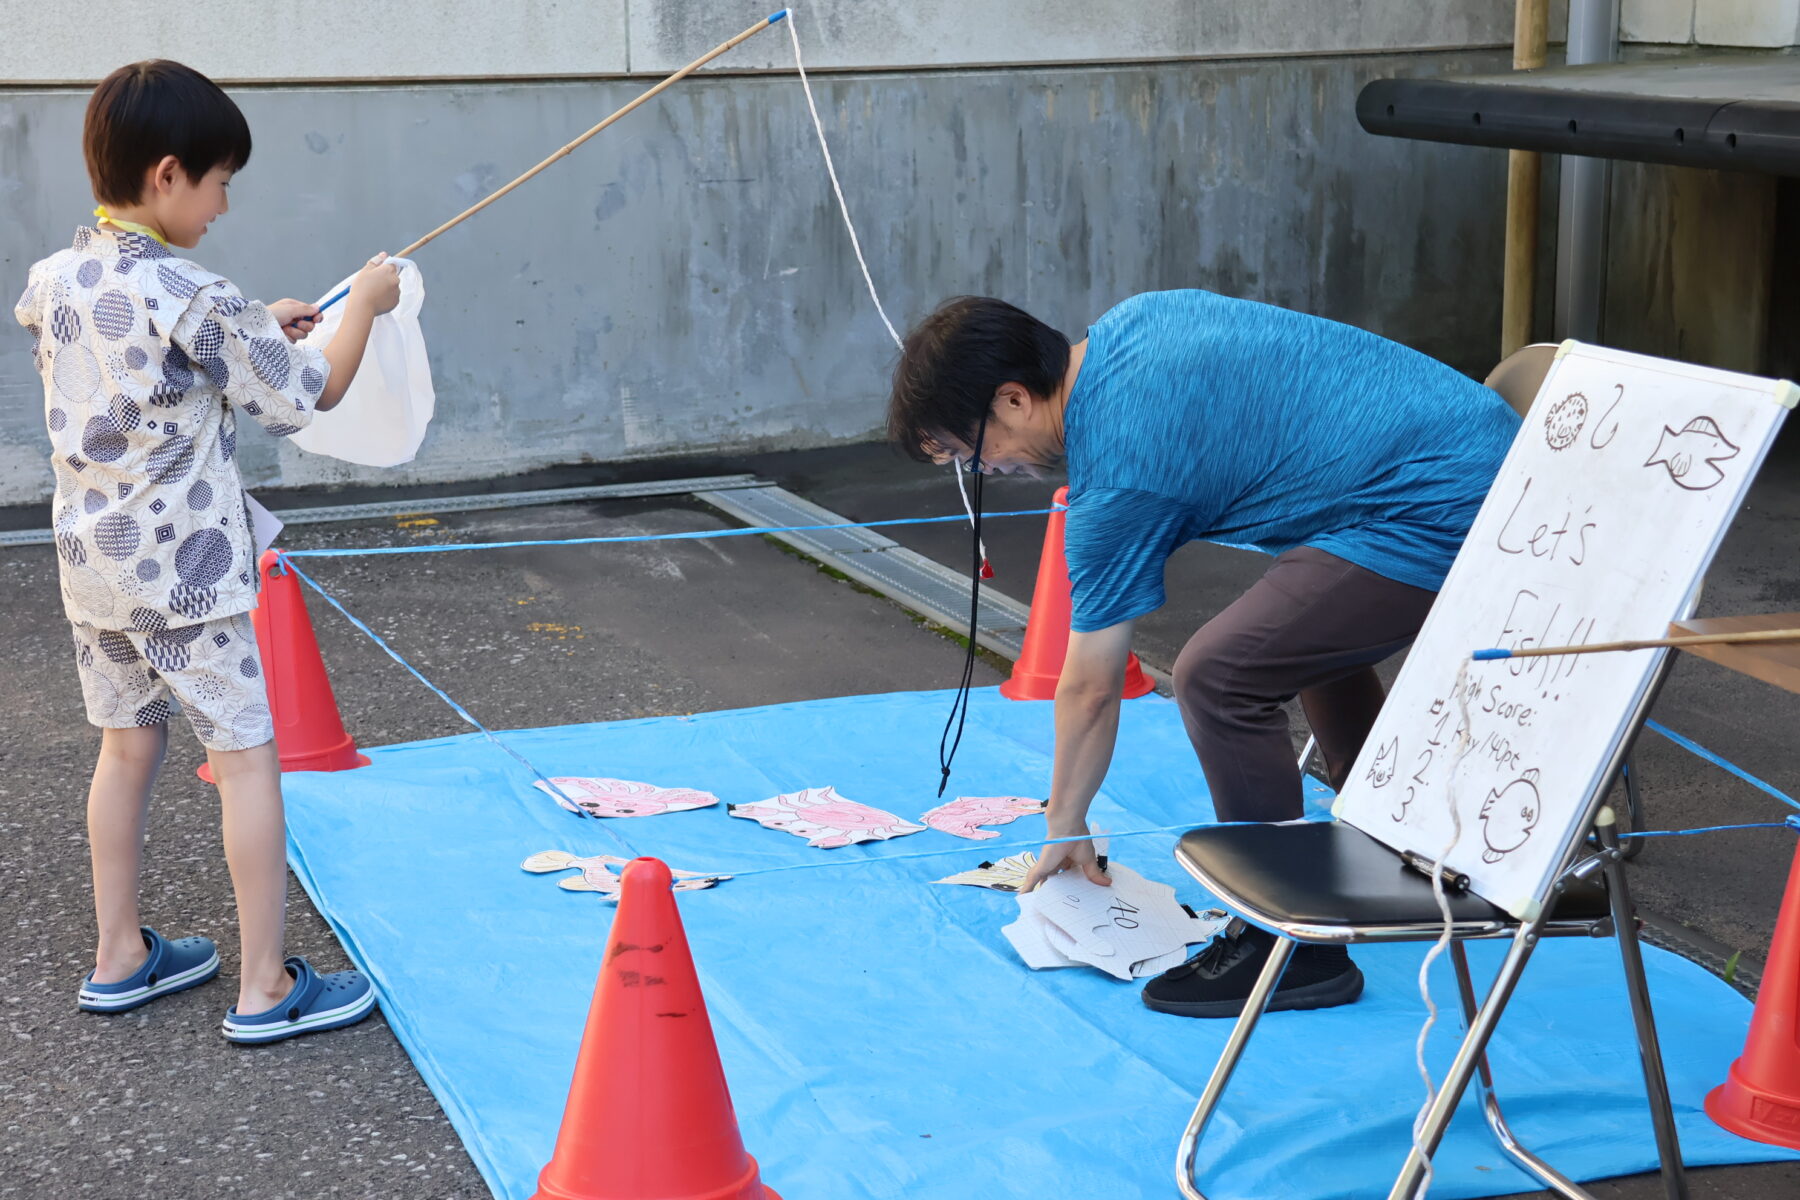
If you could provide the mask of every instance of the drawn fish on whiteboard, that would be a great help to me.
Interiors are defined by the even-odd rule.
[[[1739,454],[1739,447],[1727,439],[1713,417],[1702,415],[1691,420],[1678,432],[1665,426],[1657,446],[1644,466],[1664,465],[1674,483],[1687,490],[1708,490],[1724,480],[1724,471],[1717,465]]]
[[[1491,789],[1481,807],[1479,816],[1482,823],[1485,847],[1482,858],[1487,863],[1499,863],[1506,854],[1521,847],[1529,838],[1541,815],[1541,797],[1536,783],[1541,773],[1533,767],[1499,791]]]
[[[1546,443],[1554,450],[1563,450],[1572,445],[1579,435],[1588,414],[1588,405],[1584,395],[1578,392],[1570,394],[1551,407],[1545,422]]]
[[[1382,788],[1392,781],[1396,768],[1398,741],[1397,736],[1379,747],[1376,757],[1364,776],[1373,788]]]

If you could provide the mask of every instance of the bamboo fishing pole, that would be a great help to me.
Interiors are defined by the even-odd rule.
[[[763,19],[681,68],[638,96],[513,180],[410,244],[392,257],[407,257],[433,240],[525,183],[623,117],[701,67],[786,17],[789,11],[784,8]],[[318,306],[321,313],[349,294],[347,285]]]
[[[1495,648],[1474,651],[1472,656],[1473,661],[1486,661],[1510,658],[1625,651],[1656,648],[1679,648],[1702,645],[1783,642],[1800,641],[1800,628],[1775,630],[1676,636],[1657,639],[1628,640],[1580,645],[1513,649]]]

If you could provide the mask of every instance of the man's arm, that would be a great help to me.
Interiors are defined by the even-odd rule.
[[[1055,744],[1051,790],[1047,813],[1047,833],[1052,839],[1087,835],[1087,810],[1107,773],[1116,740],[1125,668],[1129,654],[1134,622],[1126,621],[1099,631],[1071,634],[1055,698]],[[1045,846],[1024,888],[1029,890],[1056,872],[1079,867],[1093,882],[1108,883],[1097,862],[1091,842],[1081,841]]]

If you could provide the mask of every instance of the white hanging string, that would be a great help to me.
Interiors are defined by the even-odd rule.
[[[790,6],[786,20],[794,55],[796,67],[833,191],[859,267],[875,309],[896,347],[903,349],[903,340],[888,316],[876,289],[843,193],[803,61],[794,11]],[[950,468],[956,480],[960,499],[973,529],[975,525],[974,511],[966,487],[961,468],[953,461]],[[983,564],[988,560],[985,543],[980,548]]]
[[[1443,921],[1442,933],[1422,961],[1418,979],[1419,988],[1428,1013],[1416,1043],[1416,1064],[1426,1090],[1426,1097],[1413,1122],[1413,1144],[1423,1163],[1424,1172],[1413,1198],[1423,1200],[1435,1178],[1432,1159],[1422,1140],[1424,1123],[1438,1095],[1426,1059],[1427,1042],[1440,1014],[1431,993],[1429,979],[1431,966],[1450,946],[1453,935],[1453,918],[1444,888],[1445,862],[1461,840],[1462,822],[1456,795],[1456,774],[1471,747],[1467,678],[1470,663],[1465,658],[1459,665],[1454,685],[1459,724],[1452,739],[1454,754],[1446,781],[1445,800],[1450,812],[1452,831],[1450,840],[1440,853],[1433,868],[1431,878],[1433,894]]]

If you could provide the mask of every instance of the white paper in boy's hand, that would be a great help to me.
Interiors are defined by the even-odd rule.
[[[1174,888],[1147,879],[1128,867],[1116,863],[1110,868],[1111,887],[1095,884],[1076,871],[1063,872],[1049,878],[1033,892],[1020,895],[1021,920],[1002,930],[1032,968],[1082,964],[1095,966],[1123,980],[1153,975],[1184,960],[1188,945],[1209,940],[1224,926],[1224,916],[1195,917],[1175,899]]]
[[[244,498],[251,523],[255,557],[259,558],[273,543],[284,528],[284,523],[246,492]]]
[[[410,462],[420,448],[435,408],[435,392],[419,319],[425,291],[419,268],[408,259],[392,258],[399,271],[400,297],[395,309],[374,319],[361,363],[340,402],[330,410],[314,413],[312,422],[286,439],[305,452],[325,455],[361,465],[387,467]],[[325,311],[302,345],[322,349],[329,345],[341,324],[346,302],[341,301]],[[346,278],[321,297],[321,302],[350,283]]]

